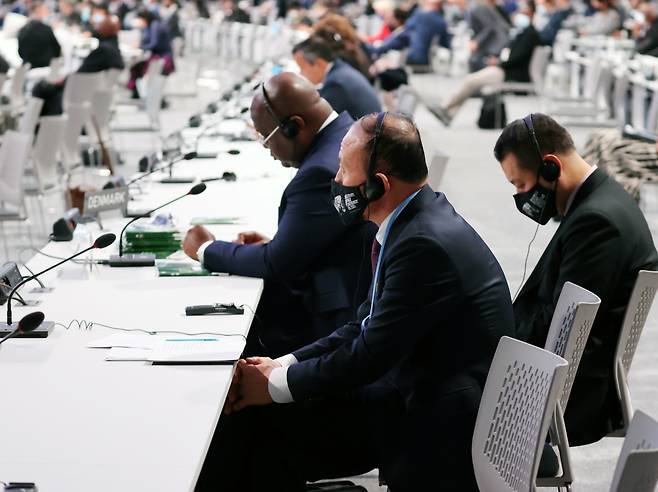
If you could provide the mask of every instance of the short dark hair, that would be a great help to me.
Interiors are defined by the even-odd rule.
[[[531,138],[525,122],[520,118],[505,126],[494,147],[494,156],[500,163],[508,154],[513,153],[519,161],[519,166],[526,169],[537,170],[540,164],[535,145]],[[565,128],[560,125],[551,117],[541,113],[533,113],[532,121],[536,136],[542,156],[549,154],[568,154],[576,149],[572,138]]]
[[[396,20],[402,24],[405,24],[411,14],[408,10],[400,7],[396,7],[393,12],[393,16]]]
[[[312,64],[314,64],[318,58],[331,62],[337,57],[328,42],[321,38],[316,36],[312,36],[297,44],[293,48],[293,54],[300,52],[306,61]]]
[[[412,183],[418,183],[427,177],[428,171],[424,151],[419,133],[415,124],[408,116],[397,113],[387,113],[384,119],[381,134],[377,143],[375,168],[373,172],[380,172],[394,176],[405,182]],[[363,117],[358,121],[364,131],[373,137],[368,140],[365,149],[368,156],[372,155],[374,143],[374,137],[377,120],[377,112]]]

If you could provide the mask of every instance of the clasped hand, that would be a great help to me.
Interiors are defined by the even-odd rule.
[[[269,392],[268,383],[270,374],[274,368],[281,367],[280,363],[266,357],[252,357],[239,360],[235,370],[225,405],[224,410],[224,414],[230,414],[241,410],[248,406],[259,405],[266,405],[273,402]]]

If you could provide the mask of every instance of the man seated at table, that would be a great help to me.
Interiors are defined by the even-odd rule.
[[[324,40],[318,37],[311,37],[298,44],[293,48],[293,57],[300,69],[301,74],[317,86],[320,94],[338,112],[347,111],[353,118],[357,119],[367,114],[381,111],[381,103],[376,91],[365,76],[356,69],[338,57]]]
[[[52,14],[46,3],[41,0],[35,0],[30,6],[30,21],[20,29],[17,35],[18,47],[18,53],[24,63],[29,63],[32,68],[48,67],[53,58],[57,58],[61,56],[61,47],[55,36],[51,27],[43,22],[46,19]]]
[[[637,205],[621,186],[595,166],[591,166],[577,153],[570,134],[549,116],[536,113],[511,123],[504,129],[495,146],[494,153],[506,177],[516,189],[515,201],[520,212],[542,225],[555,216],[562,216],[561,224],[514,303],[517,338],[544,348],[556,304],[565,282],[572,282],[592,292],[602,299],[581,360],[565,413],[565,419],[570,445],[589,444],[602,438],[620,426],[621,411],[613,380],[614,355],[625,311],[639,271],[645,269],[654,270],[658,269],[658,257],[647,222]]]
[[[335,205],[344,221],[369,220],[379,226],[371,256],[377,272],[367,299],[360,307],[356,318],[327,337],[277,360],[258,357],[240,361],[222,416],[208,454],[196,490],[304,491],[306,481],[359,474],[378,468],[392,491],[477,491],[471,459],[472,435],[484,383],[498,339],[513,332],[513,316],[508,287],[500,266],[484,242],[444,197],[427,186],[427,168],[419,133],[407,116],[381,113],[364,117],[354,124],[342,142],[340,164],[332,189]]]
[[[300,169],[284,191],[279,208],[278,232],[271,240],[257,232],[242,232],[234,242],[217,241],[207,229],[197,226],[188,231],[183,246],[188,256],[198,260],[209,270],[265,279],[265,287],[258,309],[259,316],[251,330],[246,353],[264,353],[278,355],[330,333],[336,328],[354,317],[356,308],[365,297],[371,275],[368,248],[374,234],[374,227],[364,224],[345,226],[336,214],[330,199],[330,185],[338,167],[339,144],[354,120],[345,112],[338,115],[306,79],[291,73],[282,73],[257,88],[251,106],[251,114],[255,128],[264,137],[263,143],[284,166]]]

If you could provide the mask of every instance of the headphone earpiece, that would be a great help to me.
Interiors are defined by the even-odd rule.
[[[365,186],[365,195],[369,202],[375,201],[382,197],[385,193],[385,189],[384,184],[380,177],[376,175],[369,175],[366,181]]]
[[[540,176],[546,180],[546,181],[553,182],[557,181],[561,173],[560,166],[555,162],[551,160],[546,159],[542,161],[542,164],[539,171]]]
[[[289,139],[293,139],[299,134],[300,128],[299,124],[295,121],[289,118],[285,118],[279,125],[282,133],[285,137]]]

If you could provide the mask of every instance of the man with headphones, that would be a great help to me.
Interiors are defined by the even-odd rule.
[[[365,224],[346,227],[336,215],[330,198],[330,183],[338,168],[339,144],[354,120],[347,113],[337,114],[308,81],[293,73],[282,73],[256,88],[251,107],[251,115],[256,130],[262,137],[262,142],[283,165],[300,169],[284,190],[279,209],[278,231],[271,240],[256,232],[242,232],[234,242],[218,241],[205,227],[197,226],[189,230],[182,245],[188,256],[199,260],[209,271],[264,278],[266,284],[257,310],[258,318],[250,330],[246,353],[277,356],[324,336],[354,317],[357,307],[365,298],[371,275],[367,252],[374,235],[374,226]]]
[[[368,220],[379,226],[370,256],[375,273],[367,300],[360,307],[354,320],[322,339],[276,360],[257,357],[240,361],[215,438],[210,448],[196,491],[219,490],[302,492],[308,480],[355,475],[377,468],[391,489],[398,492],[436,490],[477,492],[471,456],[471,442],[481,394],[493,354],[501,336],[513,334],[513,316],[509,290],[502,269],[484,242],[453,208],[444,195],[433,191],[427,184],[427,168],[419,132],[410,118],[399,114],[381,113],[364,117],[353,125],[341,144],[340,167],[331,188],[337,215],[348,225]]]
[[[561,224],[514,302],[517,338],[544,347],[558,298],[565,282],[570,281],[596,294],[602,300],[580,363],[565,415],[570,445],[581,445],[595,442],[620,426],[620,410],[613,382],[613,360],[625,310],[639,271],[658,269],[658,256],[646,220],[634,200],[610,177],[581,158],[569,133],[549,116],[536,113],[511,123],[504,129],[494,148],[494,154],[507,178],[518,191],[514,198],[519,211],[542,226],[554,217],[561,216]]]

